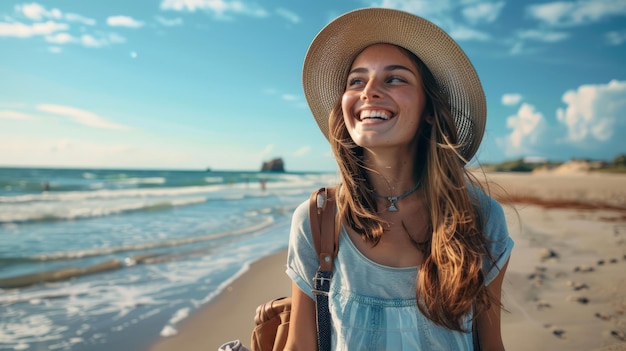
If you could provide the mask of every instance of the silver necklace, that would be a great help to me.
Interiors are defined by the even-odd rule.
[[[420,182],[416,182],[418,183],[411,189],[397,196],[385,196],[381,195],[374,191],[372,191],[373,195],[380,198],[386,198],[390,203],[389,208],[388,206],[388,211],[393,212],[397,212],[398,210],[397,206],[397,202],[401,199],[409,195],[417,190],[420,184]]]

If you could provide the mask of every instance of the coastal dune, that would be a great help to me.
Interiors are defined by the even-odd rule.
[[[502,333],[506,349],[510,351],[551,350],[626,350],[626,176],[595,173],[490,173],[480,177],[488,184],[493,196],[503,204],[507,218],[509,231],[515,245],[503,287]],[[238,339],[249,346],[255,307],[271,298],[290,295],[290,282],[285,273],[286,252],[281,252],[252,264],[250,269],[207,306],[179,325],[177,335],[162,338],[153,345],[151,351],[216,350],[222,343]]]

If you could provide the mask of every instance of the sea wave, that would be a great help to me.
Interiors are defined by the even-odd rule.
[[[125,178],[117,180],[115,180],[115,183],[124,184],[131,184],[135,185],[142,184],[164,184],[167,180],[163,177],[148,177],[144,178]]]
[[[0,207],[0,224],[20,223],[43,222],[82,219],[100,217],[133,212],[167,210],[176,207],[193,205],[203,203],[207,201],[208,197],[188,197],[186,198],[165,198],[149,200],[141,199],[133,201],[99,202],[67,203],[68,202],[28,204],[14,205],[9,207],[5,206]]]
[[[0,204],[11,204],[41,202],[64,201],[76,201],[96,199],[136,198],[186,195],[216,192],[225,188],[222,186],[214,186],[198,186],[182,187],[160,188],[122,189],[110,190],[112,189],[101,189],[89,191],[55,192],[46,192],[38,194],[31,194],[12,196],[0,196]]]
[[[243,228],[198,236],[154,242],[140,243],[121,246],[64,252],[60,252],[17,258],[3,258],[3,260],[24,261],[44,261],[63,260],[78,259],[129,251],[135,251],[167,247],[179,246],[199,242],[213,240],[256,232],[269,226],[274,222],[273,217],[262,217],[259,222]]]
[[[140,263],[149,264],[178,260],[183,258],[206,255],[208,249],[194,249],[180,252],[168,253],[144,253],[128,257],[122,260],[115,258],[85,267],[81,266],[74,266],[4,278],[0,278],[0,289],[18,288],[43,282],[54,282],[91,274],[133,266]],[[21,258],[3,258],[3,261],[20,262],[51,261],[81,259],[88,257],[103,256],[122,252],[139,251],[158,248],[179,246],[247,234],[257,232],[273,224],[275,220],[271,217],[265,217],[259,222],[244,228],[199,236],[153,242],[134,244],[122,246],[65,252],[60,252]]]

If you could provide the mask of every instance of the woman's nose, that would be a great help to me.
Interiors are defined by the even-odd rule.
[[[361,100],[365,100],[364,101],[382,97],[381,96],[380,87],[378,83],[375,79],[370,79],[364,88],[361,93]]]

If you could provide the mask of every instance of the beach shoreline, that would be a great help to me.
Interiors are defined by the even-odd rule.
[[[239,340],[245,345],[249,345],[254,324],[254,316],[257,306],[271,299],[291,295],[291,282],[285,272],[286,266],[287,250],[282,251],[262,258],[252,263],[247,271],[232,282],[212,301],[182,322],[176,335],[160,338],[147,350],[152,351],[196,351],[216,350],[223,344],[229,341]]]
[[[599,351],[626,350],[626,220],[626,176],[593,174],[540,175],[524,174],[487,174],[488,180],[501,187],[508,198],[518,200],[503,205],[508,223],[509,231],[515,245],[503,287],[503,303],[506,310],[502,314],[502,332],[505,345],[508,351],[551,350],[594,350]],[[286,251],[253,262],[248,271],[237,279],[214,300],[183,322],[177,335],[157,340],[149,351],[215,350],[225,342],[238,339],[248,347],[254,324],[252,320],[256,306],[272,298],[290,295],[290,281],[285,273]],[[520,201],[521,194],[525,198],[533,201]]]

